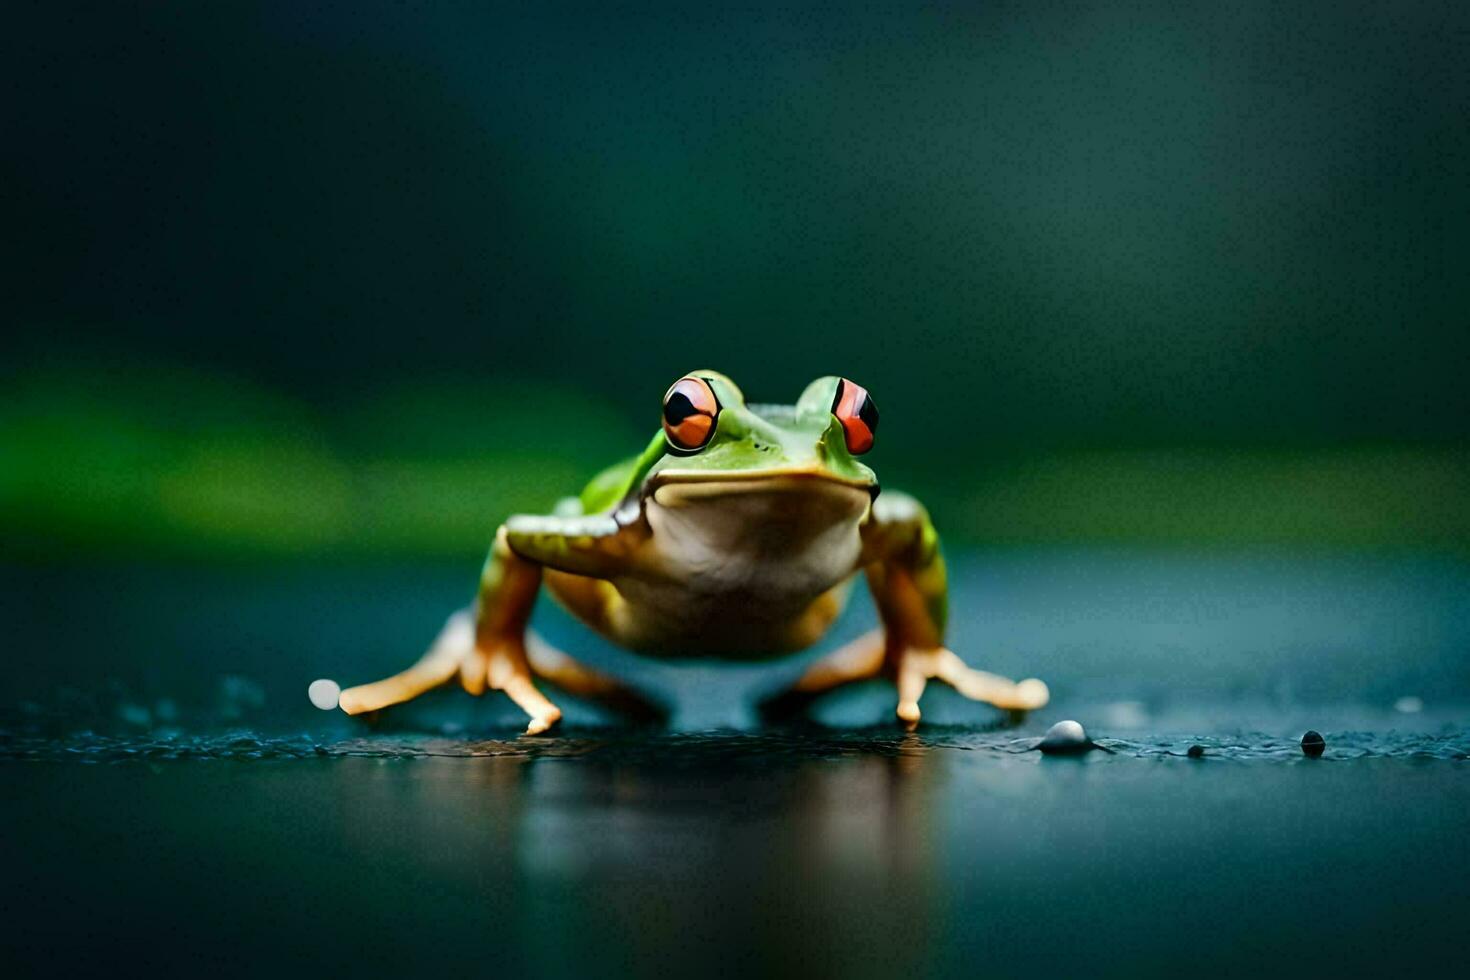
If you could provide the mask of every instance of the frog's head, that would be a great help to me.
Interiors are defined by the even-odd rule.
[[[645,470],[632,497],[654,534],[643,561],[662,576],[678,580],[686,592],[767,591],[774,606],[798,595],[803,605],[850,574],[860,559],[860,526],[879,490],[874,472],[854,458],[872,447],[878,412],[864,389],[844,379],[826,376],[811,383],[794,405],[748,405],[740,389],[728,377],[713,371],[695,371],[674,382],[663,398],[663,435],[645,452]],[[744,608],[751,615],[772,605],[758,603]]]
[[[862,490],[871,499],[879,492],[875,473],[855,458],[873,448],[879,414],[867,391],[849,380],[833,376],[822,377],[809,384],[794,405],[748,405],[740,388],[724,374],[706,370],[689,373],[669,387],[663,402],[664,455],[648,471],[645,487],[696,484],[779,483],[796,487],[826,485]]]

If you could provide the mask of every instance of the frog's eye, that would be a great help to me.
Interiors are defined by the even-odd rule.
[[[685,377],[676,382],[663,397],[663,428],[667,441],[676,452],[683,453],[697,452],[707,444],[715,429],[715,423],[721,407],[711,385],[703,378]]]
[[[860,455],[872,449],[879,420],[879,414],[875,404],[865,388],[845,379],[839,379],[831,411],[844,428],[846,446],[852,455]]]

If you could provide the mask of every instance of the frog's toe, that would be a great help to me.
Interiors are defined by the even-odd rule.
[[[982,701],[1002,709],[1014,711],[1029,711],[1042,707],[1049,702],[1049,690],[1043,681],[1032,678],[1017,683],[1001,676],[974,669],[967,665],[952,651],[942,650],[938,656],[934,675],[947,682],[963,695],[973,700]]]
[[[1045,706],[1050,700],[1049,689],[1045,683],[1035,678],[1030,678],[1017,682],[1015,696],[1017,703],[1014,707],[1025,710],[1035,710]]]
[[[525,731],[525,735],[539,735],[549,730],[561,717],[561,712],[553,706],[550,713],[542,715],[533,716],[529,722]]]
[[[900,661],[896,674],[896,683],[899,700],[896,713],[902,724],[911,730],[917,726],[922,714],[918,703],[924,692],[929,678],[935,675],[929,655],[911,650]]]
[[[1049,690],[1044,682],[1031,677],[1011,685],[1009,690],[998,689],[995,693],[981,699],[999,708],[1015,712],[1023,713],[1044,707],[1050,700]]]
[[[461,653],[458,634],[453,619],[428,652],[416,663],[406,670],[377,682],[351,687],[341,691],[338,700],[338,708],[350,715],[368,714],[412,699],[449,681],[460,667]]]
[[[491,686],[502,691],[514,701],[530,718],[526,731],[528,735],[542,734],[563,717],[561,710],[541,693],[534,683],[523,662],[510,664],[498,663],[492,658],[490,677]]]

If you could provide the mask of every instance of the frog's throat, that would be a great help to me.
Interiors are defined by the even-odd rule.
[[[860,565],[860,526],[871,512],[870,485],[810,472],[707,474],[704,478],[663,481],[645,493],[643,515],[651,533],[640,555],[647,568],[657,572],[647,582],[622,583],[634,605],[657,609],[661,618],[686,616],[690,601],[712,603],[705,613],[718,618],[718,610],[738,609],[742,619],[791,621],[804,613],[817,598],[849,577]]]

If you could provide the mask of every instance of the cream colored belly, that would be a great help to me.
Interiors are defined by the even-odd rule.
[[[718,597],[655,593],[633,587],[622,589],[623,611],[609,637],[639,652],[666,657],[756,659],[805,649],[820,639],[846,603],[850,579],[802,603],[772,604],[767,596],[734,592]]]
[[[647,503],[645,513],[652,532],[633,571],[601,585],[601,611],[586,610],[588,596],[595,591],[548,575],[548,586],[582,619],[620,645],[660,656],[742,658],[768,656],[805,648],[818,640],[843,607],[862,550],[858,528],[871,500],[865,491],[836,484],[775,485],[761,490],[726,483],[662,486]]]

